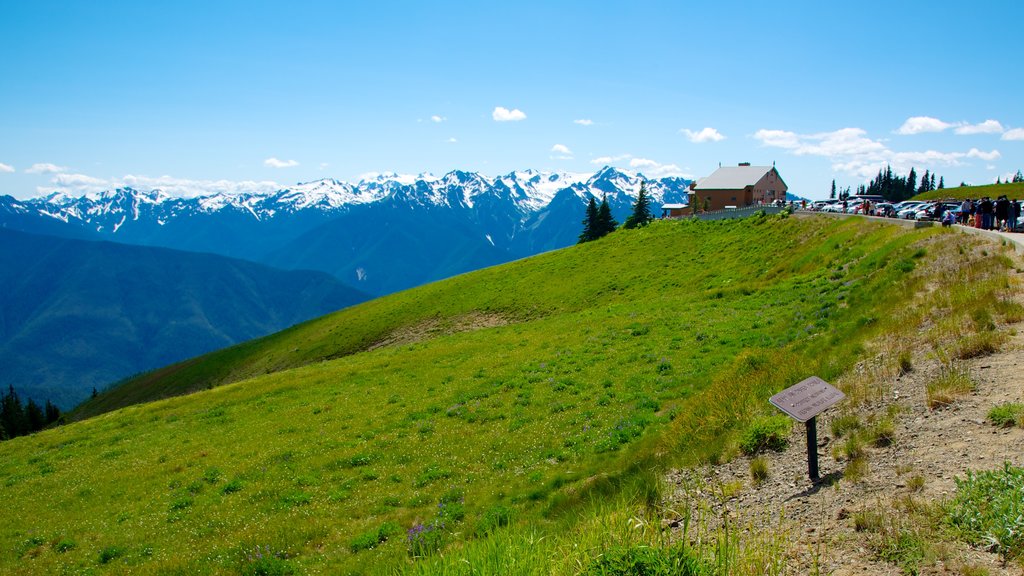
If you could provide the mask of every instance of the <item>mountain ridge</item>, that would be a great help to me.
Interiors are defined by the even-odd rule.
[[[643,181],[653,202],[685,201],[690,180],[675,177],[646,180],[643,175],[606,166],[592,175],[528,170],[514,171],[496,178],[457,169],[441,176],[378,175],[353,184],[330,178],[299,184],[269,193],[214,194],[189,198],[170,196],[159,190],[144,191],[122,188],[74,197],[59,192],[23,201],[0,196],[0,226],[25,231],[219,254],[288,269],[321,270],[370,294],[382,295],[476,269],[575,244],[588,198],[607,198],[616,218],[624,221]]]

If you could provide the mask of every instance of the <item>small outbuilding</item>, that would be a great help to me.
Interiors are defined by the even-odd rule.
[[[728,207],[742,207],[756,205],[771,204],[777,201],[785,201],[788,188],[774,166],[752,166],[748,163],[741,163],[735,167],[721,167],[710,175],[691,184],[690,205],[707,210],[719,210]]]
[[[687,204],[670,203],[662,205],[662,218],[679,218],[690,214]]]

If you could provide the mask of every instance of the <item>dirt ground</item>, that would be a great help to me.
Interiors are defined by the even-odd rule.
[[[818,418],[820,484],[808,481],[805,428],[795,425],[786,451],[768,454],[769,477],[757,486],[751,479],[750,459],[742,456],[727,463],[686,472],[675,472],[668,477],[675,490],[669,506],[685,507],[705,502],[719,522],[724,517],[748,530],[787,530],[797,542],[790,562],[796,574],[817,573],[841,576],[858,574],[901,575],[900,567],[878,559],[869,544],[870,534],[854,530],[854,515],[863,509],[892,510],[895,502],[908,497],[918,501],[936,502],[950,496],[955,488],[954,477],[963,477],[966,471],[1002,468],[1004,462],[1024,467],[1024,428],[997,428],[985,419],[991,407],[1006,402],[1024,402],[1024,323],[1009,327],[1013,334],[998,353],[966,361],[977,391],[937,411],[927,408],[925,385],[939,372],[939,363],[922,351],[914,355],[913,371],[892,381],[891,396],[881,403],[899,405],[893,442],[887,447],[868,447],[868,471],[856,482],[843,477],[845,462],[834,457],[828,411]],[[975,549],[950,537],[941,554],[922,563],[920,574],[1024,574],[1019,564],[1004,566],[996,554]],[[722,486],[730,486],[725,497]]]

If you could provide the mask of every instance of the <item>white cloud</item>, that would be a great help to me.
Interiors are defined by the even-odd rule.
[[[933,117],[923,116],[915,116],[907,119],[901,127],[895,131],[897,134],[906,135],[934,132],[941,132],[955,126],[955,124],[948,123]]]
[[[753,137],[761,142],[765,146],[789,149],[799,148],[800,144],[800,136],[793,132],[781,130],[771,130],[761,129],[756,132]]]
[[[500,106],[496,106],[492,113],[492,119],[499,122],[516,121],[520,121],[526,119],[526,114],[518,109],[514,109],[510,110]]]
[[[663,164],[655,160],[647,158],[634,157],[630,154],[622,154],[617,156],[603,156],[590,160],[590,164],[603,165],[612,165],[623,161],[628,160],[627,164],[630,169],[642,172],[644,176],[656,178],[674,176],[689,178],[693,178],[693,175],[684,171],[684,169],[675,164]]]
[[[11,173],[15,172],[15,168],[11,166],[3,163],[0,163],[0,173]]]
[[[24,171],[27,173],[32,174],[44,174],[42,173],[53,174],[69,171],[67,167],[63,167],[50,163],[36,163]]]
[[[276,168],[286,168],[298,166],[299,164],[297,161],[292,159],[288,160],[280,160],[275,157],[271,157],[264,160],[264,165],[269,167]]]
[[[552,146],[550,152],[553,154],[552,159],[565,160],[569,160],[573,159],[573,152],[566,146],[562,144],[556,144]]]
[[[964,124],[959,126],[954,129],[954,133],[960,135],[1001,133],[1005,130],[999,121],[989,119],[976,125]]]
[[[643,172],[645,176],[652,177],[681,176],[687,176],[678,165],[672,164],[662,164],[654,160],[643,158],[632,158],[629,163],[629,167]]]
[[[998,150],[993,150],[989,152],[984,152],[979,150],[975,148],[971,148],[966,155],[969,158],[976,158],[990,162],[1000,158],[1002,156]]]
[[[329,165],[327,162],[321,162],[319,165],[319,169],[322,170],[326,169]]]
[[[584,126],[589,126],[593,125],[593,121],[590,119],[575,119],[577,120],[573,120],[573,123]]]
[[[865,130],[858,128],[843,128],[836,131],[805,135],[783,130],[758,130],[753,137],[768,147],[782,148],[797,156],[819,156],[831,160],[833,170],[858,176],[866,179],[874,176],[888,165],[898,172],[908,172],[912,166],[919,169],[940,166],[963,166],[966,160],[974,159],[991,161],[1001,157],[999,150],[985,151],[973,148],[966,152],[944,152],[932,150],[918,151],[893,151],[882,141],[869,138]]]
[[[439,123],[443,123],[446,119],[447,118],[437,115],[432,115],[430,118],[432,122]]]
[[[446,140],[447,143],[457,143],[458,141],[455,137],[451,137]]]
[[[685,128],[680,130],[680,133],[684,134],[692,143],[718,142],[727,138],[712,127],[706,127],[701,130],[696,132]]]
[[[221,193],[227,194],[250,193],[270,193],[284,188],[280,183],[270,181],[197,180],[178,178],[167,175],[155,177],[140,175],[126,175],[119,178],[100,178],[83,174],[55,174],[51,180],[52,185],[36,187],[39,194],[46,194],[56,191],[75,196],[112,190],[117,188],[130,187],[143,191],[158,189],[169,195],[179,197],[189,197],[204,196]]]
[[[1016,128],[1005,131],[1000,139],[1009,141],[1024,140],[1024,128]]]
[[[631,158],[631,154],[622,154],[624,155],[612,156],[603,156],[595,158],[589,161],[591,164],[600,165],[609,165],[616,162],[627,159]]]

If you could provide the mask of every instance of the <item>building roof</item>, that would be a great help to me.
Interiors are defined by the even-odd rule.
[[[685,208],[688,204],[670,203],[668,204],[664,204],[662,205],[662,209],[668,210],[675,209],[680,209]]]
[[[709,176],[699,180],[694,189],[698,190],[707,189],[715,190],[719,189],[738,190],[754,185],[768,172],[772,170],[773,166],[737,166],[733,167],[721,167]]]

